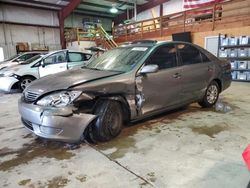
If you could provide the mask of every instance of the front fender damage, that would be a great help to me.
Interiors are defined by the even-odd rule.
[[[144,104],[145,100],[144,94],[143,93],[143,89],[142,76],[138,76],[135,81],[136,83],[136,107],[137,113],[138,115],[142,115],[143,113],[142,108]]]

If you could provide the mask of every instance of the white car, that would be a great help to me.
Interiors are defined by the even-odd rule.
[[[23,90],[34,80],[48,75],[53,74],[71,69],[76,69],[86,65],[93,60],[94,56],[92,54],[66,50],[62,50],[58,51],[52,52],[45,55],[38,55],[29,60],[22,63],[18,65],[7,68],[4,71],[0,72],[0,90],[7,92],[9,92],[13,89],[19,89]]]
[[[2,70],[6,68],[14,66],[19,64],[37,55],[42,53],[44,52],[27,52],[25,53],[21,53],[11,57],[10,58],[5,60],[1,62],[0,63],[0,70]]]

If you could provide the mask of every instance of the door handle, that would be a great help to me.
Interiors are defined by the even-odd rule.
[[[177,78],[175,79],[180,78],[181,78],[181,74],[179,73],[175,73],[173,76],[173,78]]]

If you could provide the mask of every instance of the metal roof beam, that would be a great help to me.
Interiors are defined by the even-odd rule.
[[[76,14],[88,16],[100,18],[103,18],[112,19],[113,21],[114,17],[104,14],[93,14],[90,12],[85,12],[77,11],[78,10],[74,11],[74,14]]]
[[[113,7],[111,6],[110,6],[98,4],[86,2],[82,2],[81,5],[85,5],[90,6],[101,8],[109,9]],[[117,8],[118,10],[124,12],[124,10],[119,8]]]
[[[42,1],[28,0],[16,0],[14,1],[25,3],[31,3],[35,5],[51,6],[57,7],[61,8],[66,6],[64,5],[56,4],[52,3],[42,2]]]
[[[98,15],[98,14],[107,13],[104,11],[95,11],[88,9],[78,8],[75,10],[86,12],[84,11],[89,12],[90,12],[94,13]],[[110,17],[116,17],[114,16],[116,15],[112,16]],[[111,14],[112,13],[108,14],[111,15]]]
[[[58,15],[59,19],[60,33],[60,42],[63,49],[67,48],[66,47],[66,43],[64,33],[64,21],[66,17],[70,15],[73,10],[81,3],[81,0],[72,0],[67,4],[69,5],[67,5],[59,11]]]
[[[5,1],[1,2],[0,3],[1,4],[15,6],[27,8],[31,8],[43,10],[46,10],[57,11],[61,9],[57,7],[48,6],[38,5],[25,4],[20,2],[21,3],[17,2],[13,3],[15,2],[3,2]]]
[[[105,0],[113,3],[120,3],[124,5],[125,4],[129,6],[134,6],[134,4],[132,3],[120,0]]]

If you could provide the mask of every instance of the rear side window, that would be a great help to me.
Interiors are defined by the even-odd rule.
[[[69,52],[69,62],[76,62],[89,60],[91,57],[91,55],[89,54],[79,53],[73,52]]]
[[[23,61],[25,61],[39,54],[37,53],[29,53],[31,54],[26,54],[22,56],[19,58],[17,58]]]
[[[177,47],[179,51],[180,57],[182,61],[182,65],[186,65],[202,63],[201,54],[200,56],[200,51],[194,47],[190,45],[186,44],[178,44]]]
[[[204,53],[200,52],[203,64],[204,63],[210,62],[210,60]]]
[[[161,47],[160,47],[154,52],[153,53],[149,59],[149,61],[145,64],[155,64],[159,66],[159,69],[166,69],[174,67],[176,67],[177,63],[176,62],[176,50],[175,46],[170,44],[171,45],[165,45]]]

